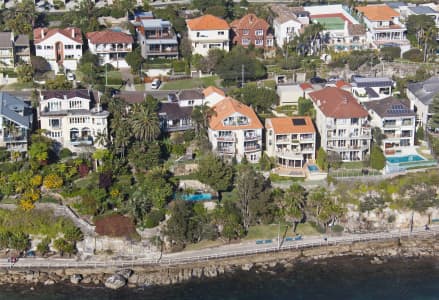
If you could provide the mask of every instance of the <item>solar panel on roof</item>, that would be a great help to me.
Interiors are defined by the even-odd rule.
[[[302,126],[306,125],[306,123],[305,119],[294,119],[292,120],[293,124],[293,125],[298,126]]]

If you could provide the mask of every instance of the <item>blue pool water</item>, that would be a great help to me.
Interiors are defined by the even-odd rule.
[[[310,172],[318,172],[319,170],[317,166],[315,165],[308,165],[307,167]]]
[[[198,194],[194,194],[182,195],[181,198],[182,200],[189,201],[203,201],[212,200],[212,194],[210,193],[196,193]]]
[[[385,159],[390,163],[401,163],[412,162],[421,161],[425,159],[418,155],[406,155],[406,156],[388,157]]]

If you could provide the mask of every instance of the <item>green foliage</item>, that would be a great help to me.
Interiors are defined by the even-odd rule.
[[[316,162],[320,169],[323,170],[327,170],[328,166],[328,158],[326,153],[322,147],[320,147],[318,151],[317,156]]]
[[[432,123],[430,124],[432,128],[438,128],[439,126],[439,95],[436,95],[433,99],[433,100],[430,107],[431,113],[432,114],[430,122]],[[421,126],[420,128],[422,128]]]
[[[72,84],[71,82],[67,80],[66,76],[62,75],[58,75],[53,79],[46,80],[45,87],[45,89],[50,90],[68,90],[72,88]]]
[[[401,48],[399,47],[384,47],[380,49],[380,55],[383,60],[388,61],[392,61],[401,57]]]
[[[68,148],[64,148],[60,150],[59,156],[61,159],[65,159],[72,156],[73,154]]]
[[[31,65],[29,64],[21,64],[17,66],[17,74],[18,82],[23,83],[25,83],[32,82],[33,78],[33,69]]]
[[[385,157],[381,149],[378,145],[374,145],[371,150],[370,159],[370,164],[372,168],[377,170],[381,170],[385,167],[386,161]]]
[[[423,53],[419,49],[413,48],[415,49],[411,49],[403,53],[403,58],[414,62],[422,62],[423,60]]]
[[[370,51],[358,51],[354,50],[356,51],[352,51],[348,59],[348,61],[349,69],[353,71],[358,70],[363,64],[367,63],[373,66],[379,63],[379,60],[375,53]]]
[[[41,75],[51,70],[50,64],[48,63],[46,59],[40,56],[31,56],[31,64],[33,68],[33,73],[37,75]]]
[[[165,233],[169,238],[172,242],[173,249],[180,250],[184,247],[187,242],[189,238],[189,221],[191,213],[190,208],[188,203],[182,200],[175,200],[170,207],[171,216],[168,220],[166,226]]]
[[[198,180],[210,186],[214,189],[218,191],[226,191],[230,189],[232,184],[233,174],[233,168],[225,162],[220,158],[210,153],[201,158],[198,169],[197,176]]]
[[[254,108],[256,112],[268,112],[274,106],[278,104],[279,98],[275,90],[263,87],[259,87],[254,83],[247,83],[244,87],[240,89],[237,93],[238,98],[243,102],[248,105],[250,105]]]
[[[58,238],[60,239],[56,239],[53,244],[54,248],[59,252],[61,256],[65,256],[63,255],[66,254],[70,255],[74,253],[75,252],[75,248],[74,244],[69,242],[66,240],[62,238]]]
[[[382,144],[382,140],[386,138],[386,137],[382,132],[381,128],[377,127],[373,127],[372,130],[372,136],[373,140],[376,145],[381,146]]]
[[[180,73],[185,72],[186,64],[187,63],[183,60],[176,60],[172,61],[172,67],[174,72],[176,72]]]
[[[301,116],[309,116],[313,117],[315,116],[315,112],[313,104],[311,100],[301,97],[298,100],[298,114]]]
[[[50,251],[50,250],[49,246],[51,242],[51,238],[47,237],[45,237],[45,238],[41,240],[41,242],[37,244],[37,249],[36,247],[37,252],[38,252],[42,255],[43,255]]]
[[[72,242],[74,243],[80,241],[84,238],[84,236],[82,232],[78,227],[70,226],[71,227],[67,227],[64,231],[64,237],[68,242]]]
[[[417,144],[418,145],[421,140],[424,140],[425,136],[423,127],[421,126],[420,125],[416,131],[415,138],[415,144]]]
[[[125,59],[129,66],[130,66],[133,73],[140,71],[140,68],[144,61],[144,59],[141,55],[141,52],[139,46],[132,51],[133,52],[128,53]]]
[[[143,224],[146,228],[153,228],[159,225],[159,223],[165,219],[165,214],[163,210],[152,210],[146,217],[146,219]]]
[[[31,34],[37,16],[35,4],[32,0],[24,0],[18,3],[17,3],[14,11],[14,15],[6,20],[6,26],[8,30],[13,32],[16,34]]]
[[[31,145],[28,152],[30,159],[37,161],[35,162],[40,162],[45,161],[48,159],[48,155],[49,145],[48,147],[47,143],[41,142],[36,142]]]

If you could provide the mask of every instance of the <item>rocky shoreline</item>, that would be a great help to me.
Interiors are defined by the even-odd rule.
[[[358,242],[350,244],[320,247],[249,256],[227,259],[172,266],[160,265],[137,267],[122,270],[109,268],[83,269],[68,268],[58,269],[0,269],[0,285],[27,285],[32,287],[38,285],[68,284],[86,286],[104,286],[111,289],[118,289],[126,286],[130,288],[171,285],[186,282],[190,280],[201,280],[218,277],[243,271],[266,272],[275,273],[282,270],[294,268],[295,264],[346,256],[359,256],[368,257],[371,264],[382,264],[393,258],[433,257],[437,256],[439,248],[438,237],[431,236],[429,237],[415,237],[372,242]]]

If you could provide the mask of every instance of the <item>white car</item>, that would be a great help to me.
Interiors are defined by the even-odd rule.
[[[154,79],[151,84],[151,88],[153,89],[157,89],[159,88],[161,84],[161,80],[157,79]]]
[[[75,80],[75,75],[72,73],[67,73],[66,78],[68,79],[66,80],[73,81]]]

